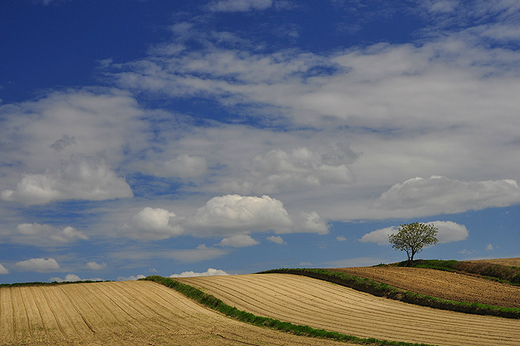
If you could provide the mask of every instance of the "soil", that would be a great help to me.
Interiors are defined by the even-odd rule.
[[[238,322],[206,308],[192,301],[174,290],[153,282],[145,281],[130,281],[126,282],[82,283],[55,286],[7,287],[0,288],[0,345],[195,345],[337,345],[340,343],[289,334]]]
[[[356,268],[334,268],[334,270],[345,272],[350,274],[368,278],[378,282],[384,282],[391,286],[418,293],[444,299],[473,303],[475,302],[495,306],[520,308],[520,286],[515,286],[496,282],[473,275],[455,273],[429,269],[417,268],[393,267],[358,267]]]
[[[388,340],[441,345],[513,345],[517,346],[520,339],[520,320],[460,313],[413,305],[372,295],[328,282],[297,275],[283,274],[251,274],[245,275],[183,278],[177,280],[200,288],[204,291],[221,299],[227,304],[260,316],[265,316],[297,324],[308,325],[314,328],[330,330],[363,338],[374,338]]]

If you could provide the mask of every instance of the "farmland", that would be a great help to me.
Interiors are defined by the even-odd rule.
[[[335,331],[364,338],[373,337],[380,339],[442,345],[517,345],[520,338],[520,320],[516,320],[487,316],[479,316],[412,305],[372,295],[328,282],[297,275],[277,274],[258,274],[240,276],[184,278],[179,281],[201,288],[206,292],[220,298],[228,304],[260,316],[267,316],[281,320]]]
[[[339,345],[343,343],[285,333],[240,322],[193,301],[175,290],[151,281],[128,281],[11,287],[0,287],[0,345],[119,345],[138,344],[163,345]],[[372,295],[325,281],[298,275],[282,274],[250,274],[243,275],[184,278],[175,280],[198,288],[241,310],[283,321],[365,338],[443,345],[517,345],[520,338],[520,320],[467,314],[414,305]],[[435,297],[452,289],[460,300],[469,301],[474,298],[489,303],[494,299],[502,306],[515,306],[520,291],[520,287],[495,282],[474,276],[419,268],[370,267],[341,269],[385,282],[395,280],[391,284],[397,286],[406,284],[417,291],[428,289]]]

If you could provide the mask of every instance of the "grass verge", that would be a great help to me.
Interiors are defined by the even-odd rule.
[[[261,272],[262,273],[280,273],[302,275],[331,282],[375,295],[418,305],[453,311],[483,315],[489,315],[507,318],[512,318],[516,319],[520,318],[520,308],[512,308],[496,307],[488,305],[476,303],[458,302],[424,295],[396,288],[384,283],[380,283],[369,279],[331,270],[321,269],[294,269],[282,268]]]
[[[180,282],[173,279],[159,276],[147,276],[144,280],[153,281],[174,289],[188,297],[200,303],[205,306],[220,312],[229,317],[258,326],[261,326],[297,335],[321,338],[337,341],[350,342],[367,345],[396,346],[433,346],[425,344],[401,342],[384,340],[380,340],[373,338],[361,338],[353,336],[325,330],[312,328],[308,326],[293,324],[289,322],[283,322],[272,318],[257,316],[251,313],[239,310],[226,304],[219,299],[211,295],[207,294],[192,286]]]

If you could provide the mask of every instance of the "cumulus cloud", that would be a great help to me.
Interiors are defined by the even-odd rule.
[[[87,281],[103,281],[103,279],[99,278],[83,279],[78,276],[79,275],[73,274],[67,274],[64,279],[57,277],[50,278],[49,281],[54,282],[68,282]]]
[[[8,274],[9,272],[10,271],[1,264],[0,265],[0,275],[4,274]]]
[[[520,188],[515,180],[506,180],[467,182],[452,180],[442,176],[433,176],[426,179],[418,177],[396,184],[381,195],[376,204],[377,208],[403,212],[409,216],[420,215],[430,215],[459,213],[468,210],[479,210],[491,207],[503,207],[520,203]]]
[[[279,236],[269,236],[271,237],[267,237],[266,239],[274,243],[282,245],[287,243],[283,240],[283,238]]]
[[[123,234],[131,238],[147,240],[160,240],[181,235],[184,231],[184,228],[178,223],[182,221],[182,218],[177,217],[174,213],[164,209],[158,208],[146,207],[131,217],[130,221],[123,225],[120,230]]]
[[[210,268],[205,272],[197,273],[193,271],[187,271],[180,274],[174,274],[170,275],[171,278],[184,277],[189,277],[208,276],[225,275],[229,275],[228,273],[223,270],[216,269],[212,268]]]
[[[210,2],[206,7],[209,11],[216,12],[247,12],[255,10],[265,10],[269,8],[273,5],[273,0],[219,0]]]
[[[27,244],[37,246],[57,246],[66,244],[80,239],[85,240],[89,240],[88,236],[81,232],[70,226],[65,227],[62,229],[46,224],[30,223],[25,223],[17,225],[15,232],[11,234],[11,241],[16,243]]]
[[[97,262],[93,261],[91,261],[86,264],[89,269],[96,270],[100,270],[105,268],[106,267],[106,263],[98,264]]]
[[[45,259],[43,258],[34,258],[28,260],[17,262],[15,265],[15,267],[21,270],[27,271],[46,272],[59,270],[60,266],[56,260],[52,258]]]
[[[346,237],[342,236],[338,236],[335,238],[339,241],[345,241],[348,239]]]
[[[175,158],[164,163],[164,169],[163,174],[166,176],[173,176],[183,178],[195,177],[203,175],[207,172],[207,162],[205,158],[196,156],[191,156],[187,154],[181,154]]]
[[[434,225],[438,230],[437,237],[440,243],[446,243],[464,240],[468,237],[469,233],[466,226],[449,221],[432,221],[425,224]],[[364,242],[373,242],[379,245],[389,245],[389,235],[394,234],[398,232],[398,225],[389,227],[373,231],[364,235],[359,241]]]
[[[263,232],[272,230],[276,233],[313,232],[322,234],[328,232],[328,227],[316,212],[306,213],[300,213],[291,217],[284,207],[282,202],[266,195],[261,197],[233,195],[224,195],[226,196],[215,197],[209,200],[204,207],[199,208],[193,216],[187,219],[185,225],[194,231],[207,235],[218,235],[229,236],[254,232]]]
[[[202,207],[193,214],[181,217],[170,211],[160,208],[146,207],[132,216],[118,228],[119,233],[134,239],[151,240],[160,240],[183,235],[189,235],[198,237],[219,236],[225,237],[219,245],[225,246],[238,247],[255,245],[260,244],[249,235],[253,233],[273,231],[277,233],[312,233],[325,234],[329,232],[328,224],[315,212],[298,212],[290,215],[284,207],[282,202],[266,195],[261,197],[233,195],[225,195],[212,198]]]
[[[256,245],[260,244],[259,242],[254,239],[249,235],[243,234],[239,234],[229,237],[225,238],[218,244],[222,246],[239,247],[244,247]]]
[[[308,186],[312,186],[316,187],[325,184],[349,184],[353,182],[355,178],[353,173],[347,164],[351,163],[356,156],[347,146],[341,146],[337,145],[334,153],[333,151],[322,154],[304,147],[297,148],[288,153],[282,150],[272,150],[264,155],[259,155],[254,158],[253,167],[251,174],[254,182],[255,190],[270,192],[275,192]]]
[[[133,195],[130,187],[123,178],[118,177],[114,171],[108,166],[103,158],[99,157],[90,157],[79,155],[73,157],[58,170],[39,174],[30,174],[24,173],[15,190],[5,190],[1,192],[0,197],[6,201],[17,201],[28,205],[41,204],[45,204],[52,201],[72,199],[91,200],[103,200],[119,198],[132,197]]]
[[[213,234],[231,235],[237,233],[274,230],[281,231],[286,230],[291,228],[292,222],[288,213],[283,206],[282,202],[265,195],[260,198],[251,196],[229,195],[215,197],[209,200],[204,207],[199,208],[195,214],[188,222],[191,228],[199,229],[208,233]]]

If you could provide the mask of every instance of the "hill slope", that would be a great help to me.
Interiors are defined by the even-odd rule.
[[[126,282],[109,282],[21,287],[0,287],[0,345],[245,345],[338,345],[338,343],[292,335],[250,325],[233,320],[199,305],[174,290],[150,281],[130,281]]]
[[[492,281],[475,276],[443,271],[420,268],[394,267],[358,267],[354,268],[336,268],[335,271],[341,271],[349,274],[367,278],[379,282],[383,282],[395,287],[414,292],[439,298],[457,301],[462,301],[472,303],[478,303],[501,307],[520,308],[520,286],[515,286]]]
[[[517,345],[520,338],[520,320],[512,320],[488,316],[471,315],[417,306],[374,296],[345,287],[302,276],[283,274],[250,274],[252,275],[183,278],[177,280],[198,287],[221,299],[228,304],[260,316],[266,316],[298,324],[308,325],[314,328],[321,328],[365,338],[372,337],[389,340],[446,345]]]

